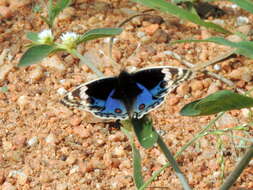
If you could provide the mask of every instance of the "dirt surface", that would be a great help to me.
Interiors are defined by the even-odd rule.
[[[59,103],[64,93],[81,83],[89,81],[98,77],[86,66],[81,64],[78,59],[66,53],[58,53],[44,60],[39,64],[23,68],[16,67],[20,58],[26,49],[25,45],[29,43],[25,35],[28,31],[40,31],[48,26],[40,19],[39,15],[46,15],[46,7],[40,4],[40,14],[34,11],[35,5],[39,3],[29,0],[1,0],[0,5],[0,84],[1,88],[0,97],[0,186],[2,190],[80,190],[106,189],[105,190],[133,189],[131,148],[128,140],[121,131],[114,130],[110,132],[106,122],[96,118],[87,112],[70,109]],[[178,60],[169,55],[168,51],[173,51],[194,64],[205,62],[227,52],[229,48],[210,43],[193,43],[168,45],[168,41],[188,38],[203,39],[218,34],[204,28],[168,15],[152,12],[156,17],[139,17],[126,24],[122,33],[117,39],[113,49],[113,57],[119,65],[130,71],[150,66],[169,65],[184,67]],[[203,73],[197,73],[195,78],[183,84],[172,93],[168,95],[167,101],[158,109],[151,113],[155,128],[160,131],[166,143],[174,154],[212,120],[215,116],[195,117],[184,117],[179,115],[179,110],[185,104],[221,89],[232,89],[221,81]],[[236,147],[241,143],[240,139],[232,139],[227,136],[208,135],[202,138],[183,152],[178,161],[191,186],[199,190],[208,189],[217,189],[222,183],[222,168],[219,161],[223,155],[225,167],[224,172],[225,177],[232,171],[237,161],[244,153],[245,149]],[[113,27],[134,13],[142,12],[146,8],[126,0],[122,1],[116,0],[106,1],[76,0],[70,7],[64,10],[57,19],[54,28],[54,33],[57,40],[62,32],[71,31],[81,34],[91,29],[103,27]],[[252,78],[252,65],[253,61],[240,56],[225,60],[207,69],[233,81],[238,88],[248,90],[253,87]],[[114,66],[108,56],[108,39],[98,39],[78,46],[78,51],[91,59],[106,76],[111,76],[119,73],[120,68]],[[228,29],[235,28],[239,31],[246,33],[252,30],[253,16],[228,2],[223,1],[216,4],[227,13],[219,18],[207,18],[221,24]],[[146,180],[167,161],[157,146],[146,151],[136,142],[141,151],[143,170]],[[215,129],[229,128],[249,122],[250,118],[247,110],[227,112],[216,124]],[[179,180],[169,166],[150,186],[152,190],[158,187],[171,190],[182,189]],[[253,164],[251,160],[250,165],[246,168],[234,186],[234,190],[248,190],[253,189]],[[246,133],[238,131],[234,135],[248,137],[250,130]],[[245,16],[249,21],[241,22],[237,21],[239,16]],[[218,147],[218,142],[222,142],[222,151]],[[237,40],[232,34],[228,39]]]

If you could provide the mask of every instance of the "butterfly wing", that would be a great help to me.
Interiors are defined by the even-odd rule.
[[[109,119],[126,119],[128,116],[126,109],[123,102],[119,99],[113,98],[115,91],[115,83],[117,82],[117,78],[113,77],[108,78],[104,78],[92,81],[81,85],[77,87],[72,91],[67,94],[62,100],[61,102],[65,105],[88,111],[99,117]]]
[[[132,74],[134,80],[142,91],[136,98],[136,100],[133,106],[133,110],[135,118],[141,118],[145,114],[149,112],[160,105],[164,100],[164,96],[168,93],[175,89],[179,84],[188,79],[192,76],[192,71],[186,69],[174,67],[166,66],[164,67],[156,67],[143,69],[137,72]]]

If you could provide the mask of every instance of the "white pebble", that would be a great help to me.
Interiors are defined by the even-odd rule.
[[[219,64],[215,64],[213,68],[215,69],[213,70],[220,71],[221,70],[221,66]]]
[[[239,6],[236,4],[232,4],[230,7],[233,9],[237,9]]]
[[[64,88],[62,87],[58,89],[57,92],[57,93],[61,95],[65,95],[67,92],[68,91]]]
[[[225,23],[225,21],[221,19],[215,19],[211,21],[215,24],[222,25],[226,24]]]
[[[35,135],[35,137],[33,137],[27,141],[27,144],[30,146],[36,145],[38,143],[38,139]]]
[[[146,36],[145,32],[139,31],[138,33],[137,31],[137,36],[138,38],[142,38],[142,37]]]
[[[236,21],[237,25],[240,25],[238,26],[243,25],[249,23],[249,19],[248,18],[243,16],[239,16],[239,18],[238,16]]]
[[[48,144],[54,144],[55,142],[55,137],[52,133],[48,135],[45,140]]]
[[[66,81],[67,80],[63,79],[59,81],[61,84],[64,84]]]
[[[213,173],[213,177],[216,178],[218,178],[220,175],[220,171],[217,171]]]
[[[79,171],[79,166],[78,165],[74,165],[70,170],[69,174],[71,174],[75,173]]]
[[[21,110],[25,108],[24,107],[29,103],[29,100],[27,96],[25,95],[21,96],[20,96],[17,101],[17,103],[19,106]]]

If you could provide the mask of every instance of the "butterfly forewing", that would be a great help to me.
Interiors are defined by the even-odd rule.
[[[108,78],[104,78],[96,80],[86,83],[82,84],[74,89],[74,90],[70,92],[63,98],[61,102],[65,105],[72,107],[74,107],[88,111],[94,114],[99,117],[109,119],[109,118],[114,119],[127,119],[127,113],[124,105],[122,101],[118,99],[112,97],[115,92],[115,86],[117,82],[117,78],[113,77]]]

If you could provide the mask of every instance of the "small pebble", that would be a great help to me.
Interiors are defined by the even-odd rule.
[[[21,96],[18,98],[17,103],[19,106],[22,111],[27,105],[28,105],[30,101],[28,97],[29,96],[24,95],[22,96]]]
[[[68,184],[66,183],[60,183],[56,185],[56,190],[68,190]]]
[[[11,64],[5,64],[1,66],[0,69],[0,81],[4,80],[7,75],[11,70],[14,66]]]
[[[55,144],[56,140],[54,134],[50,133],[46,138],[46,140],[45,138],[46,143],[51,144]]]
[[[70,175],[79,171],[79,166],[78,165],[74,165],[70,170],[69,175],[70,173]]]
[[[63,95],[65,95],[68,91],[64,88],[62,87],[58,89],[57,92],[58,94]]]
[[[33,146],[37,144],[38,143],[38,139],[35,135],[35,137],[33,137],[27,141],[27,143],[29,146]]]
[[[213,68],[215,69],[213,70],[220,71],[221,70],[221,66],[219,64],[215,64]]]
[[[42,66],[36,65],[36,67],[32,70],[31,70],[29,74],[29,78],[33,81],[37,81],[41,79],[43,76],[43,71],[41,67]]]
[[[2,186],[2,190],[17,190],[17,188],[8,182],[5,182]]]
[[[250,23],[249,22],[249,18],[248,17],[240,16],[238,17],[237,18],[236,22],[238,26],[242,25]]]
[[[151,25],[147,25],[144,29],[145,33],[151,36],[152,35],[158,30],[159,26],[158,24],[149,24]]]
[[[166,157],[162,154],[159,156],[157,156],[159,157],[155,160],[162,165],[166,164],[167,162],[167,161]]]
[[[70,154],[66,160],[66,164],[67,163],[70,165],[74,164],[76,162],[77,158],[75,155],[71,154],[71,156]]]
[[[64,71],[66,68],[62,61],[61,60],[57,55],[52,55],[54,56],[44,58],[41,62],[41,65],[45,67],[52,68],[50,69],[55,69],[59,71]]]

